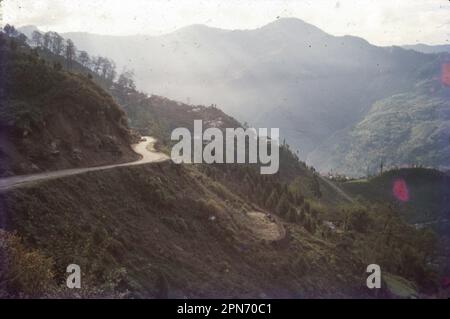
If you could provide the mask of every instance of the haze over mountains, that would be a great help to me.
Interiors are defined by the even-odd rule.
[[[377,138],[377,130],[386,131],[386,124],[395,136],[396,130],[391,130],[390,117],[386,117],[379,123],[370,126],[371,140],[358,141],[350,132],[361,127],[359,123],[376,118],[368,117],[376,102],[399,94],[414,95],[418,84],[424,81],[437,90],[426,92],[422,90],[423,99],[427,100],[438,90],[449,90],[440,83],[442,66],[449,54],[426,54],[397,47],[377,47],[360,38],[349,36],[335,37],[299,19],[283,18],[256,30],[222,30],[199,25],[193,25],[163,36],[103,36],[84,33],[68,33],[63,36],[72,39],[79,49],[88,51],[91,55],[103,55],[112,58],[120,67],[127,67],[135,70],[137,87],[144,91],[195,104],[216,104],[227,113],[254,126],[267,127],[278,127],[291,146],[299,151],[299,156],[322,171],[333,169],[351,175],[359,175],[374,171],[382,159],[388,165],[418,164],[430,166],[444,166],[449,158],[439,149],[433,149],[432,154],[411,158],[409,152],[399,157],[397,143],[414,143],[414,152],[421,152],[421,148],[430,148],[427,141],[429,137],[438,135],[440,141],[450,126],[439,116],[450,108],[448,100],[436,97],[440,112],[422,111],[428,115],[426,121],[419,118],[417,123],[392,139],[397,142],[391,144],[389,154],[385,154],[380,150],[386,148],[385,141]],[[408,100],[401,103],[386,103],[387,113],[392,106],[397,113],[408,112]],[[367,158],[367,148],[371,148],[371,156]],[[422,128],[412,133],[417,126]],[[359,147],[366,142],[367,147]],[[407,164],[404,158],[411,159]]]
[[[448,181],[443,173],[426,169],[393,170],[375,177],[349,181],[345,178],[325,178],[304,163],[284,144],[280,145],[280,171],[275,175],[260,175],[257,165],[223,164],[175,165],[169,161],[119,167],[114,164],[133,161],[129,145],[141,135],[158,139],[157,149],[168,154],[171,148],[170,133],[174,127],[190,127],[195,119],[202,119],[209,128],[243,127],[238,121],[214,107],[188,105],[159,96],[139,92],[126,72],[117,77],[111,63],[105,58],[89,59],[56,33],[49,33],[40,41],[27,39],[8,24],[0,34],[0,68],[7,77],[1,83],[0,123],[4,133],[1,150],[5,175],[22,175],[30,169],[30,173],[70,167],[83,167],[85,172],[55,178],[23,179],[27,182],[0,190],[0,297],[64,298],[75,293],[65,288],[67,264],[75,263],[83,269],[83,289],[76,292],[76,298],[348,298],[445,298],[449,295],[438,285],[449,273],[447,253],[445,235],[436,244],[433,231],[421,227],[438,223],[448,215]],[[400,147],[408,129],[425,136],[440,125],[444,137],[448,102],[447,77],[438,78],[444,57],[427,55],[400,49],[384,51],[355,38],[343,37],[342,43],[302,22],[303,38],[311,36],[311,50],[320,39],[328,39],[325,48],[335,44],[336,56],[315,52],[322,60],[313,55],[301,58],[289,46],[269,59],[262,50],[274,44],[262,43],[256,52],[269,66],[248,56],[247,64],[258,63],[246,73],[226,83],[230,94],[249,92],[270,98],[275,94],[300,92],[298,102],[301,107],[290,106],[292,113],[316,121],[301,135],[311,139],[312,129],[335,129],[345,121],[352,124],[330,136],[340,148],[326,147],[317,160],[323,167],[331,162],[348,167],[347,154],[354,154],[354,163],[360,163],[361,153],[376,162],[380,148],[389,144],[389,152],[411,152]],[[366,288],[366,268],[375,261],[383,270],[383,289],[376,292]],[[299,25],[297,20],[282,20],[251,44],[258,45],[285,24]],[[367,113],[361,104],[402,89],[409,91],[378,100]],[[429,146],[432,152],[440,147],[441,139],[434,144],[416,139],[407,145]],[[287,53],[299,64],[289,68],[281,62]],[[299,75],[299,87],[284,87],[295,74]],[[256,115],[259,106],[248,103],[248,113]],[[367,60],[389,67],[385,74]],[[93,166],[101,165],[108,159],[108,169],[92,170]],[[249,51],[250,36],[243,37],[242,44]],[[362,97],[352,90],[353,85],[365,90]],[[275,120],[277,109],[264,104]],[[227,32],[194,26],[213,34]],[[353,97],[352,105],[343,103],[347,97]],[[275,86],[279,92],[263,91]]]
[[[450,45],[434,45],[420,44],[417,44],[413,45],[407,45],[401,46],[406,49],[411,49],[419,52],[426,53],[437,53],[450,52]]]

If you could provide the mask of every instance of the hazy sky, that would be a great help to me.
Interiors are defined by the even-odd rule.
[[[201,24],[228,29],[253,29],[273,21],[278,17],[297,17],[309,22],[334,35],[350,34],[362,37],[378,45],[425,43],[432,44],[450,43],[450,0],[278,0],[113,0],[0,0],[3,7],[3,22],[19,26],[33,24],[44,30],[54,30],[59,32],[82,31],[94,33],[122,35],[131,34],[158,34],[168,32],[190,24]]]

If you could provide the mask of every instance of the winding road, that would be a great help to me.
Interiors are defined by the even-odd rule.
[[[26,175],[15,176],[3,178],[0,179],[0,191],[4,191],[10,189],[26,185],[27,184],[33,182],[80,174],[93,171],[97,171],[110,169],[118,167],[131,166],[152,163],[167,161],[169,158],[166,154],[159,152],[154,149],[155,138],[145,135],[139,143],[132,145],[133,150],[141,156],[141,159],[132,162],[102,166],[83,168],[66,169],[62,170]]]

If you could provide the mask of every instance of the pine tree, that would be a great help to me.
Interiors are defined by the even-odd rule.
[[[280,215],[286,214],[288,212],[289,208],[289,203],[285,194],[283,194],[280,199],[276,207],[276,212]]]
[[[290,206],[288,211],[287,218],[290,222],[297,223],[299,219],[298,213],[296,209],[292,206]]]
[[[276,189],[272,190],[271,194],[267,199],[266,203],[266,207],[271,208],[269,209],[274,209],[277,205],[279,198],[277,191],[275,190]]]

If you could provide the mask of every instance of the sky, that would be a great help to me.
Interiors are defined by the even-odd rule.
[[[450,44],[450,0],[284,0],[1,0],[2,24],[10,23],[16,26],[35,25],[44,31],[71,32],[77,31],[101,34],[120,35],[142,34],[157,35],[170,32],[182,27],[193,24],[201,24],[226,29],[255,29],[282,17],[296,17],[314,25],[333,35],[343,35],[347,34],[362,37],[376,45],[396,45],[422,43],[431,44]]]

